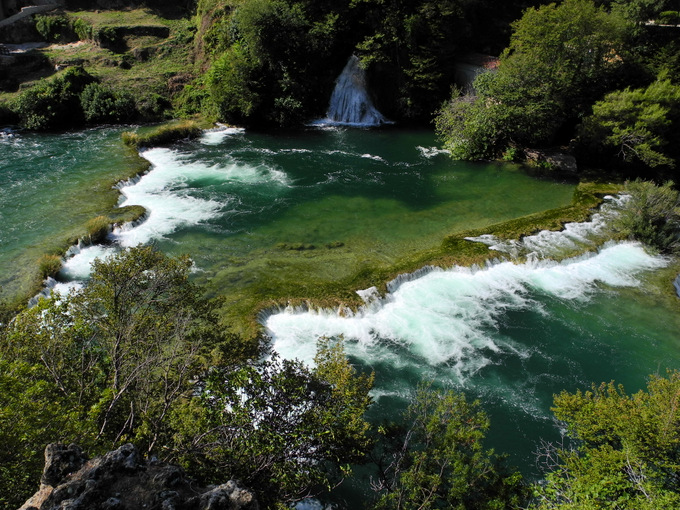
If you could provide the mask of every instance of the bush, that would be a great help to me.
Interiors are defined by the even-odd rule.
[[[50,81],[43,80],[32,88],[22,93],[17,100],[16,111],[20,118],[21,124],[28,129],[41,130],[56,129],[76,125],[84,120],[79,95],[89,83],[93,83],[95,79],[80,67],[73,67]]]
[[[53,277],[60,271],[62,264],[62,260],[60,256],[47,254],[42,256],[38,259],[38,263],[40,274],[42,278]]]
[[[64,43],[76,41],[77,36],[71,21],[67,16],[61,15],[46,15],[44,16],[36,16],[36,29],[41,36],[48,42],[53,42]]]
[[[611,161],[623,161],[630,164],[650,167],[675,167],[678,152],[677,147],[677,120],[680,115],[680,88],[667,79],[659,79],[643,89],[627,89],[612,92],[594,104],[591,115],[585,119],[580,128],[579,142],[582,150],[606,157]]]
[[[92,26],[87,22],[80,18],[76,18],[73,23],[73,30],[80,41],[81,40],[90,40],[94,38],[94,30]]]
[[[637,180],[626,184],[626,192],[631,196],[617,219],[614,226],[618,231],[627,236],[649,245],[661,251],[667,253],[680,251],[680,194],[673,186],[673,182],[669,181],[660,186],[648,181]]]
[[[86,226],[89,243],[96,244],[103,242],[110,230],[110,224],[111,222],[109,218],[105,216],[97,216],[87,222]]]
[[[130,93],[125,91],[115,91],[105,86],[98,83],[91,83],[85,87],[80,97],[80,101],[86,122],[99,123],[113,123],[131,121],[136,115],[136,109],[134,99]]]
[[[151,132],[144,135],[139,135],[132,132],[124,132],[122,135],[123,142],[127,145],[137,148],[153,146],[167,145],[179,140],[190,138],[194,138],[200,135],[202,130],[195,121],[186,120],[170,124],[162,125]]]

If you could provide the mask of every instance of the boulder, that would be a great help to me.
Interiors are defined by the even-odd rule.
[[[203,488],[189,478],[181,467],[158,461],[145,459],[133,444],[126,444],[100,457],[88,460],[77,445],[52,444],[47,446],[45,453],[46,463],[38,492],[23,505],[20,510],[84,510],[88,509],[119,510],[155,509],[162,510],[258,510],[259,506],[254,494],[234,481],[229,481],[222,485]]]

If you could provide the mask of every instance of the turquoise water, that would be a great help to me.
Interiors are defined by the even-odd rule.
[[[35,273],[36,261],[41,255],[63,246],[63,241],[81,229],[86,222],[104,212],[116,198],[111,186],[117,176],[126,174],[124,169],[132,163],[132,155],[124,149],[120,139],[120,129],[98,129],[57,135],[24,133],[0,137],[0,288],[0,295],[25,294]]]
[[[145,222],[112,232],[113,246],[85,248],[66,261],[61,280],[86,279],[89,260],[124,246],[153,242],[169,254],[189,253],[195,261],[194,279],[215,294],[259,293],[263,301],[282,282],[301,293],[312,286],[340,282],[367,267],[393,264],[401,258],[438,246],[443,236],[570,203],[574,185],[533,179],[514,166],[457,163],[437,151],[432,133],[395,129],[379,130],[319,129],[281,135],[258,134],[226,129],[206,133],[200,140],[168,148],[151,149],[141,154],[153,164],[149,174],[121,185],[121,205],[143,205],[149,212]],[[602,222],[570,227],[570,233],[524,239],[524,244],[497,248],[530,256],[522,265],[507,261],[489,267],[426,271],[394,281],[384,297],[369,289],[357,289],[367,304],[355,314],[288,308],[261,319],[281,355],[311,360],[318,335],[344,336],[351,359],[362,369],[376,371],[374,419],[395,415],[421,380],[462,390],[481,401],[491,418],[490,446],[510,453],[510,460],[531,476],[537,476],[532,455],[538,438],[557,440],[560,432],[549,411],[554,392],[588,387],[590,383],[614,379],[633,391],[644,387],[647,375],[678,367],[678,306],[658,298],[650,282],[669,261],[652,255],[635,243],[608,245],[578,259],[553,263],[550,256],[575,239],[582,242],[597,234]],[[116,130],[96,130],[64,135],[23,135],[1,142],[0,203],[0,263],[3,285],[11,287],[32,253],[43,253],[45,244],[98,213],[99,205],[92,191],[126,165]]]
[[[196,280],[216,294],[245,290],[269,298],[269,288],[284,280],[303,298],[306,286],[341,282],[367,267],[388,266],[401,258],[439,246],[445,235],[462,229],[477,228],[511,218],[570,203],[574,185],[532,179],[516,168],[487,164],[474,165],[457,163],[436,151],[433,133],[392,129],[379,131],[340,129],[316,129],[282,135],[254,134],[229,129],[207,133],[201,140],[170,148],[149,149],[141,154],[153,164],[151,173],[123,187],[123,205],[143,205],[149,212],[148,220],[132,229],[115,232],[113,238],[124,246],[153,242],[170,254],[190,253],[196,264]],[[68,262],[66,271],[82,274],[80,257]]]

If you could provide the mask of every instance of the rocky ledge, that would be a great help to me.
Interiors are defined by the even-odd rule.
[[[161,462],[144,459],[132,444],[127,444],[100,457],[88,460],[78,445],[49,444],[44,452],[46,462],[41,481],[40,489],[18,510],[84,510],[88,509],[119,510],[258,510],[259,506],[253,493],[239,486],[237,482],[231,481],[219,486],[201,487],[188,478],[180,467]]]

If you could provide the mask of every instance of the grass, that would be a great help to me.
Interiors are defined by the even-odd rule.
[[[168,145],[180,140],[196,138],[201,134],[203,129],[197,121],[191,120],[180,120],[159,126],[148,132],[143,134],[127,131],[122,133],[122,139],[125,145],[138,149],[146,147]]]
[[[49,254],[44,254],[38,261],[38,266],[40,274],[43,279],[56,276],[60,270],[62,266],[62,259],[59,255]]]
[[[111,226],[111,221],[107,216],[100,215],[88,221],[85,226],[87,233],[87,239],[90,244],[98,244],[104,242]]]
[[[103,27],[119,27],[133,29],[137,27],[164,27],[169,29],[169,36],[165,38],[146,35],[125,35],[121,43],[122,48],[117,52],[101,47],[90,39],[71,44],[57,44],[32,51],[47,57],[49,64],[41,69],[16,78],[20,81],[22,90],[32,87],[40,78],[52,76],[59,73],[54,70],[55,65],[82,65],[86,71],[111,88],[128,91],[136,98],[138,105],[156,114],[158,109],[168,105],[173,94],[181,88],[181,84],[189,80],[193,72],[192,54],[193,48],[193,22],[190,18],[174,19],[165,19],[145,9],[122,11],[66,11],[67,16],[83,19],[96,30]],[[4,101],[11,103],[16,99],[20,91],[10,92],[0,92],[0,104]],[[167,104],[158,106],[160,97]],[[180,84],[172,85],[178,79]]]

